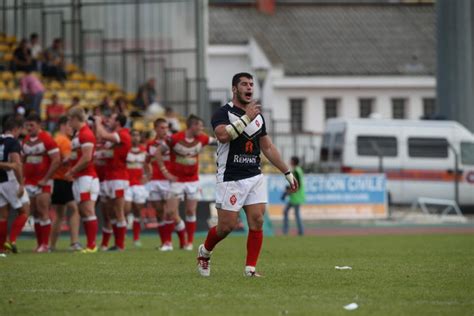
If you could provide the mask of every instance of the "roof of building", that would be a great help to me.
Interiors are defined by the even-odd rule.
[[[273,64],[281,64],[287,76],[337,75],[435,75],[436,57],[436,14],[434,5],[430,4],[334,4],[317,3],[295,5],[287,4],[277,5],[273,15],[267,15],[260,12],[252,5],[209,5],[209,44],[247,44],[251,36],[255,38]]]

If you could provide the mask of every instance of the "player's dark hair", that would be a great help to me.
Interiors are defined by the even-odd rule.
[[[193,114],[190,114],[186,120],[186,124],[187,128],[191,127],[191,126],[200,122],[203,122],[203,120],[199,117]]]
[[[292,156],[291,159],[292,163],[296,166],[298,166],[300,162],[300,159],[296,156]]]
[[[121,127],[124,127],[126,125],[127,121],[127,117],[123,114],[122,115],[121,113],[116,115],[116,121],[118,121]]]
[[[163,118],[157,118],[154,122],[154,127],[157,127],[158,125],[163,123],[168,124],[166,120]]]
[[[41,119],[40,115],[35,112],[34,112],[30,114],[29,114],[26,119],[27,122],[35,122],[39,124],[41,124]]]
[[[21,128],[23,124],[23,123],[22,119],[14,117],[15,116],[8,116],[3,122],[3,132],[11,131],[16,128]]]
[[[68,117],[66,116],[61,116],[58,120],[58,127],[63,126],[61,125],[67,124],[68,120]]]
[[[244,77],[248,79],[253,79],[253,76],[249,73],[245,72],[241,72],[234,75],[232,79],[232,86],[235,87],[239,84],[241,76],[242,77]]]

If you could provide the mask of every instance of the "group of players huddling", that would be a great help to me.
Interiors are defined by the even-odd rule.
[[[126,214],[131,211],[134,215],[133,232],[135,245],[139,246],[141,210],[147,202],[156,210],[162,251],[173,251],[172,236],[176,231],[181,249],[192,250],[196,223],[196,210],[200,192],[198,178],[199,154],[203,147],[217,142],[217,168],[216,205],[218,213],[218,224],[210,229],[204,243],[198,248],[198,271],[203,276],[209,276],[211,252],[219,241],[225,238],[238,224],[238,212],[243,208],[246,213],[249,229],[246,266],[244,272],[245,276],[259,276],[255,269],[263,240],[263,217],[267,200],[267,194],[260,168],[260,151],[284,174],[292,190],[297,190],[298,184],[267,134],[264,119],[260,112],[260,106],[253,98],[253,77],[247,73],[238,73],[232,79],[233,100],[213,113],[212,124],[216,138],[210,137],[203,132],[203,120],[193,114],[186,119],[186,130],[169,135],[167,120],[159,118],[154,122],[155,138],[147,143],[146,147],[140,144],[141,134],[137,131],[129,131],[125,126],[127,118],[119,113],[106,118],[96,115],[92,121],[81,107],[70,108],[67,116],[60,121],[59,128],[63,138],[54,138],[41,128],[41,118],[33,112],[24,122],[12,117],[3,122],[3,133],[0,137],[0,251],[18,252],[16,241],[31,212],[37,243],[36,253],[50,252],[57,239],[58,226],[51,235],[52,224],[49,213],[51,204],[64,210],[66,205],[75,204],[82,219],[87,242],[83,250],[77,242],[77,231],[71,247],[84,253],[96,253],[98,249],[110,251],[124,251],[127,227]],[[97,201],[103,217],[102,240],[100,247],[97,243],[98,223],[95,210]],[[18,212],[11,226],[9,237],[7,231],[8,212],[12,208]],[[73,129],[73,135],[69,151],[63,141],[68,129]],[[180,200],[185,200],[185,221],[181,219],[178,211]],[[27,135],[20,144],[18,137],[24,127]],[[109,248],[109,240],[113,234],[115,245]]]

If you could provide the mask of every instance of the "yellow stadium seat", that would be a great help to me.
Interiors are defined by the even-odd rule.
[[[20,100],[21,98],[21,91],[19,89],[15,89],[14,91],[13,89],[11,96],[12,94],[12,99],[15,100]]]
[[[107,83],[106,86],[107,91],[112,92],[116,91],[120,89],[118,85],[115,83]]]
[[[17,86],[15,82],[16,81],[11,80],[9,81],[7,81],[6,84],[7,88],[11,90],[15,89],[16,85]]]
[[[76,72],[80,69],[74,64],[67,64],[65,68],[66,72],[71,73]]]
[[[63,88],[63,85],[58,81],[51,81],[48,86],[49,89],[54,90],[59,90]]]
[[[86,91],[84,95],[84,98],[89,101],[92,102],[100,101],[100,94],[96,91]]]
[[[105,88],[105,87],[104,83],[98,81],[93,83],[91,89],[98,90],[104,90]]]
[[[73,81],[68,81],[64,82],[64,88],[67,90],[75,90],[79,89],[79,82]]]
[[[11,100],[11,95],[9,91],[7,90],[0,90],[0,100]]]
[[[78,72],[75,72],[73,73],[69,76],[70,81],[71,80],[80,81],[84,80],[84,76],[82,74]]]
[[[133,102],[136,98],[136,94],[131,92],[130,92],[126,94],[126,100],[129,102]]]
[[[133,123],[132,128],[139,131],[144,131],[145,129],[145,124],[143,120],[135,120]]]
[[[3,61],[7,62],[11,62],[13,59],[13,54],[9,53],[7,53],[3,55]]]
[[[16,77],[14,78],[18,80],[21,79],[25,74],[25,72],[21,71],[17,71],[14,76]]]
[[[0,52],[10,52],[10,46],[5,44],[0,44]]]
[[[0,81],[0,90],[6,89],[7,88],[4,82],[2,81]]]
[[[88,82],[84,81],[83,81],[79,83],[79,90],[90,90],[91,88]]]
[[[70,95],[68,91],[64,90],[60,90],[56,92],[58,99],[62,100],[65,99],[70,99]]]
[[[51,99],[53,94],[50,90],[46,90],[44,93],[43,98],[43,100],[49,100]]]
[[[14,76],[12,72],[10,71],[4,71],[0,73],[1,75],[1,79],[5,81],[11,80],[14,79]]]
[[[17,42],[16,36],[15,36],[11,35],[13,36],[8,36],[5,38],[5,42],[10,43],[8,44],[13,44]]]
[[[91,73],[86,73],[85,76],[85,80],[90,81],[95,81],[97,80],[97,76],[95,74]]]

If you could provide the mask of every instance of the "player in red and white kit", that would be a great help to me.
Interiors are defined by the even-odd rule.
[[[145,187],[144,171],[144,167],[146,159],[146,148],[140,144],[141,138],[140,132],[136,130],[131,131],[132,146],[127,156],[127,169],[129,176],[129,187],[125,193],[125,202],[126,200],[125,210],[126,214],[132,212],[134,217],[133,224],[133,239],[135,247],[141,247],[140,237],[141,227],[141,211],[144,207],[148,197],[148,192]]]
[[[170,152],[167,142],[166,142],[169,129],[168,122],[162,118],[158,118],[154,123],[156,137],[147,144],[147,149],[146,169],[148,174],[151,174],[151,178],[147,185],[147,189],[149,193],[148,200],[156,211],[158,223],[158,232],[161,242],[159,249],[163,251],[172,250],[171,243],[171,238],[175,225],[175,218],[165,219],[165,215],[166,201],[169,195],[170,181],[177,180],[169,171],[171,167]],[[178,233],[181,239],[185,240],[184,226]],[[151,164],[151,173],[150,169]]]
[[[49,252],[49,237],[51,230],[51,222],[49,214],[53,183],[52,176],[61,163],[60,160],[59,150],[51,135],[41,128],[41,120],[39,114],[33,113],[28,116],[25,123],[27,134],[22,145],[24,168],[25,187],[31,200],[31,207],[32,213],[35,219],[35,230],[38,246],[36,252]]]
[[[105,172],[105,192],[109,200],[109,204],[114,211],[115,218],[112,223],[115,240],[115,246],[108,249],[112,251],[116,250],[120,251],[125,249],[125,239],[127,227],[125,216],[125,192],[129,186],[129,177],[126,165],[127,155],[131,147],[131,138],[128,129],[124,128],[127,118],[122,114],[112,114],[108,122],[109,133],[102,123],[102,118],[98,116],[94,117],[97,137],[105,141],[105,153],[107,164],[107,168]]]
[[[196,213],[197,205],[200,193],[199,186],[199,154],[204,146],[216,140],[203,133],[204,126],[202,119],[194,115],[190,115],[187,119],[186,123],[187,129],[172,135],[168,141],[171,153],[171,173],[177,177],[177,181],[171,184],[167,210],[168,216],[178,217],[178,212],[180,199],[185,199],[185,224],[187,236],[187,243],[183,249],[189,250],[193,250],[193,241],[196,228]]]
[[[73,177],[73,192],[74,198],[78,204],[79,209],[82,219],[87,239],[87,243],[86,248],[81,251],[84,253],[93,253],[97,252],[96,239],[98,228],[97,218],[95,212],[95,203],[97,199],[99,191],[99,183],[93,162],[94,151],[96,144],[96,139],[86,120],[86,115],[83,109],[75,106],[68,111],[68,123],[76,132],[72,142],[72,150],[70,158],[72,168],[66,173],[65,177]]]

